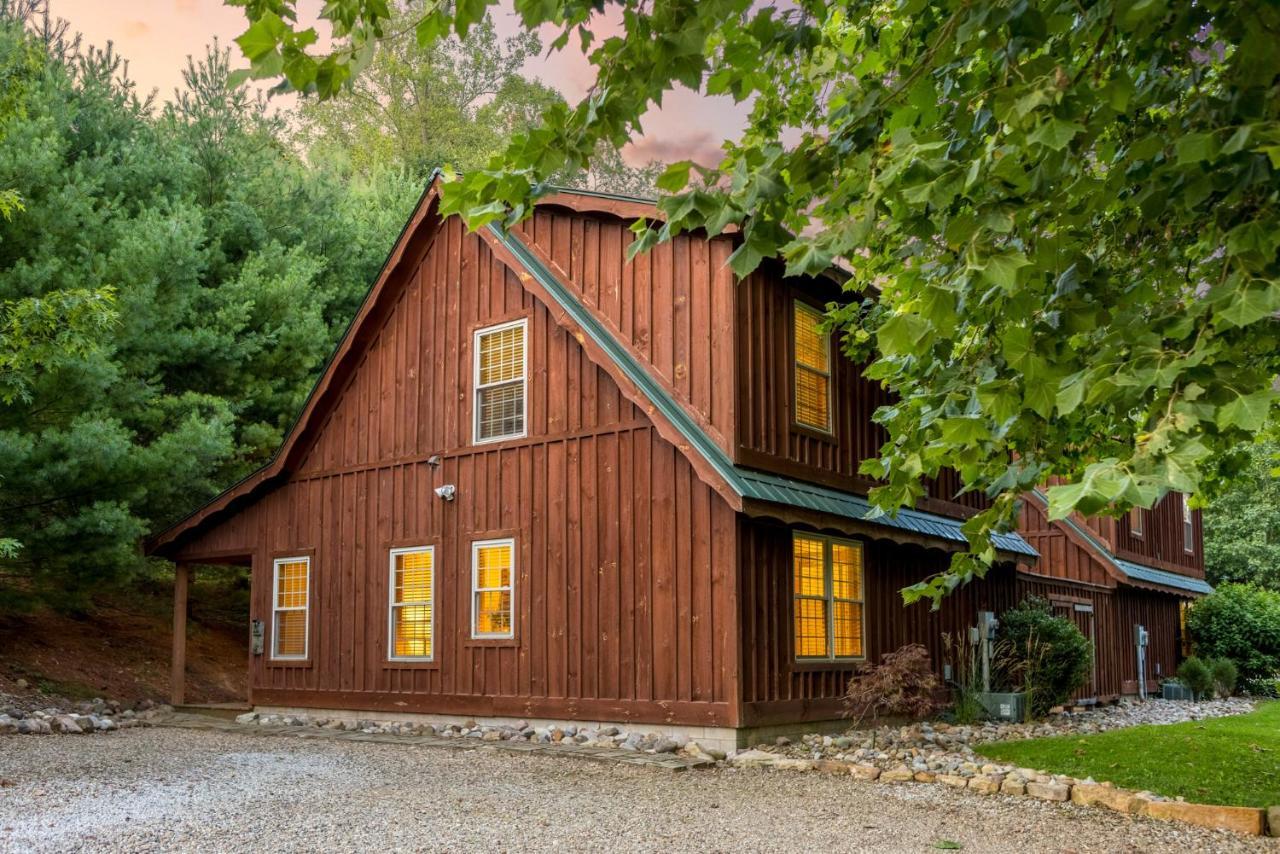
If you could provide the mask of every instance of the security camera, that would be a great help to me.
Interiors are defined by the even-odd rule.
[[[452,502],[454,500],[456,493],[456,487],[452,484],[447,484],[436,488],[434,491],[437,496],[443,500]]]

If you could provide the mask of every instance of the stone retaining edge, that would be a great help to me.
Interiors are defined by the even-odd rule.
[[[906,766],[884,770],[873,765],[832,759],[809,760],[783,756],[757,750],[736,754],[729,763],[736,768],[769,768],[782,771],[815,772],[838,775],[846,774],[861,780],[885,783],[925,783],[972,791],[976,793],[1032,797],[1055,802],[1069,802],[1080,806],[1106,808],[1120,813],[1188,823],[1212,829],[1219,829],[1252,836],[1280,836],[1280,805],[1268,809],[1205,804],[1173,800],[1160,800],[1150,792],[1137,792],[1117,787],[1113,783],[1073,782],[1058,779],[1048,782],[1030,781],[1023,783],[1005,774],[989,774],[967,777],[923,771],[914,772]]]

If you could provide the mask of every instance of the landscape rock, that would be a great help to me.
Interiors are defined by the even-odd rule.
[[[1148,801],[1135,793],[1104,784],[1090,783],[1077,783],[1072,787],[1071,801],[1081,806],[1100,806],[1119,812],[1132,814],[1141,812]]]
[[[757,750],[749,750],[735,754],[730,761],[733,766],[740,768],[771,767],[778,757],[774,754],[756,749]]]
[[[902,782],[911,782],[914,778],[914,772],[906,766],[902,765],[882,771],[879,777],[880,781],[893,783]]]
[[[1280,806],[1270,806],[1267,811],[1268,832],[1271,837],[1280,837]]]
[[[1178,820],[1205,827],[1225,829],[1244,834],[1261,835],[1265,832],[1266,811],[1254,808],[1197,804],[1178,801],[1154,801],[1145,805],[1144,813],[1153,818]]]
[[[53,732],[67,734],[82,734],[84,730],[71,715],[57,715],[49,722]]]
[[[1033,781],[1026,784],[1026,795],[1050,801],[1065,802],[1071,797],[1071,786],[1062,783]]]

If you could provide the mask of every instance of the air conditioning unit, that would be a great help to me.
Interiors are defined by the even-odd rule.
[[[1191,689],[1181,683],[1174,681],[1167,681],[1161,684],[1161,694],[1163,699],[1168,700],[1185,700],[1189,701],[1194,699]]]
[[[989,717],[994,720],[1017,722],[1024,722],[1027,718],[1027,696],[1026,692],[1011,693],[989,692],[979,692],[977,695]]]

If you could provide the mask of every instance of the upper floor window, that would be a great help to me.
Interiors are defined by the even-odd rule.
[[[863,555],[861,543],[796,532],[793,538],[793,588],[795,657],[801,660],[826,660],[855,659],[864,657],[864,606]]]
[[[822,315],[820,311],[798,300],[794,304],[794,354],[795,424],[827,432],[831,432],[831,345],[830,334],[822,330]]]
[[[525,421],[526,393],[526,320],[517,321],[479,330],[475,334],[475,373],[474,430],[476,443],[523,437],[526,433]]]
[[[434,641],[434,550],[431,546],[393,549],[390,553],[390,602],[389,607],[390,659],[432,661]]]
[[[1141,538],[1143,535],[1143,523],[1144,521],[1143,508],[1135,506],[1129,512],[1129,529],[1131,536]]]
[[[1189,502],[1189,496],[1184,494],[1182,498],[1183,531],[1184,545],[1184,550],[1188,553],[1194,553],[1195,548],[1194,535],[1194,528],[1192,512]]]
[[[273,566],[272,639],[272,658],[281,660],[302,659],[307,658],[309,635],[309,571],[310,559],[304,556],[276,559]]]
[[[472,638],[514,638],[513,614],[514,539],[475,541],[472,546],[473,590],[472,615]]]

